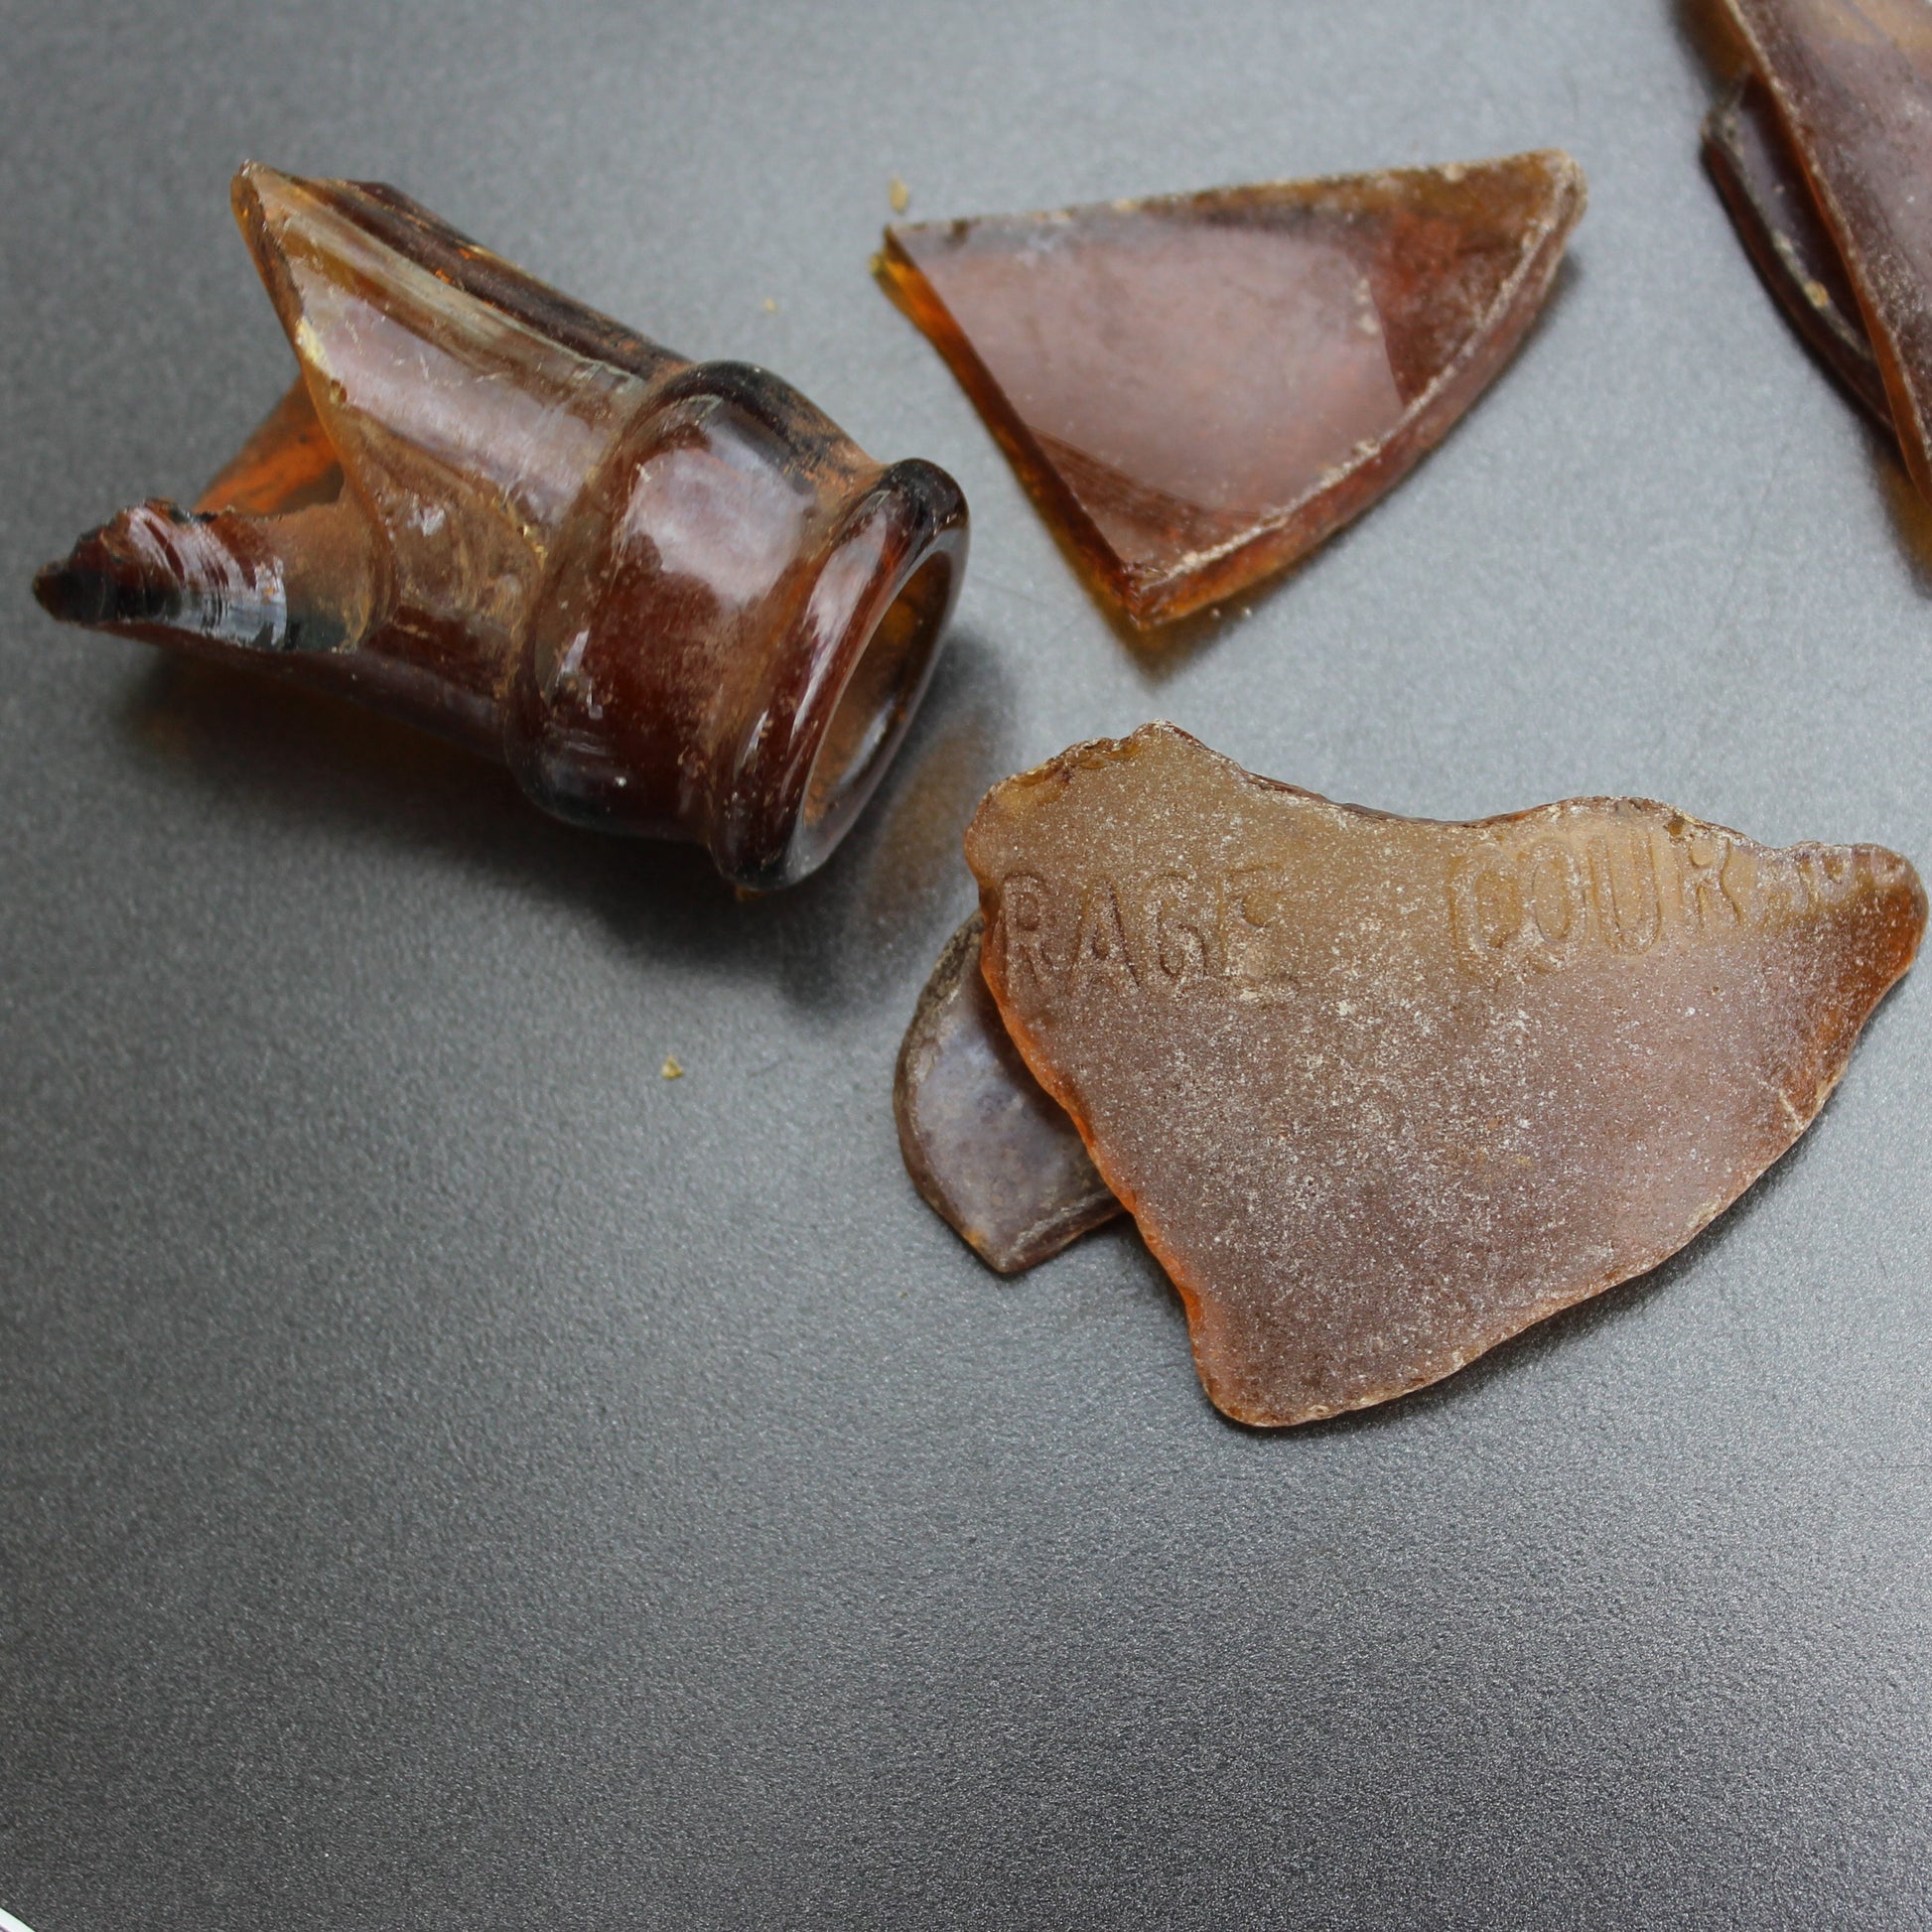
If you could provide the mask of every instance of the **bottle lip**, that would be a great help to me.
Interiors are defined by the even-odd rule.
[[[968,506],[954,479],[927,461],[912,458],[887,467],[845,512],[795,610],[796,616],[757,709],[736,736],[709,844],[719,871],[741,887],[765,892],[797,883],[823,864],[850,830],[894,759],[930,681],[963,577],[969,538]]]

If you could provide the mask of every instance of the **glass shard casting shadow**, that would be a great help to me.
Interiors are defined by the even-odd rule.
[[[760,891],[796,882],[828,857],[878,783],[923,694],[967,555],[967,507],[953,480],[921,460],[879,466],[799,393],[764,370],[734,362],[694,363],[543,286],[384,185],[295,179],[252,164],[234,180],[234,211],[301,368],[294,387],[189,512],[159,500],[128,509],[36,577],[35,594],[54,616],[225,662],[249,664],[358,699],[505,760],[536,803],[573,822],[615,832],[698,840],[732,881]]]
[[[1704,130],[1704,159],[1760,276],[1809,347],[1889,436],[1894,428],[1879,366],[1849,279],[1765,88],[1749,74],[1708,115]]]
[[[1880,847],[1804,845],[1775,851],[1648,800],[1581,799],[1466,825],[1417,820],[1346,806],[1250,774],[1169,724],[1082,746],[990,791],[965,838],[986,919],[982,972],[1030,1071],[1076,1124],[1104,1180],[1132,1213],[1184,1300],[1198,1372],[1214,1405],[1243,1423],[1288,1426],[1374,1404],[1438,1380],[1536,1320],[1655,1267],[1709,1224],[1805,1132],[1842,1074],[1861,1026],[1913,959],[1925,926],[1926,897],[1910,864]]]
[[[999,1273],[1027,1270],[1122,1211],[1121,1204],[1101,1179],[1071,1119],[1036,1083],[1008,1035],[980,971],[982,916],[977,911],[952,935],[923,990],[898,1057],[894,1098],[899,1141],[908,1172],[925,1200]]]
[[[1503,365],[1540,308],[1586,199],[1583,173],[1568,155],[1549,151],[1490,162],[1241,188],[1027,215],[889,226],[881,266],[891,286],[954,370],[1036,501],[1105,594],[1143,626],[1166,622],[1226,597],[1301,556],[1390,488],[1447,432]]]
[[[1726,124],[1723,105],[1707,127],[1706,154],[1746,246],[1799,330],[1864,404],[1892,429],[1916,487],[1932,501],[1932,197],[1925,191],[1932,160],[1932,11],[1919,0],[1723,0],[1725,12],[1743,41],[1762,105],[1748,84],[1739,110]],[[1862,369],[1860,337],[1871,355],[1871,371]],[[1835,260],[1835,273],[1821,269],[1821,254]]]

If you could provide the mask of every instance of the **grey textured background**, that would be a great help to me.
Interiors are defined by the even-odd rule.
[[[1932,987],[1921,973],[1878,1014],[1826,1117],[1768,1182],[1666,1269],[1384,1412],[1273,1438],[1226,1426],[1197,1391],[1177,1303],[1134,1236],[1116,1229],[1011,1286],[984,1274],[905,1182],[887,1105],[895,1046],[926,965],[970,897],[957,832],[985,784],[1073,741],[1167,715],[1251,766],[1353,801],[1460,817],[1590,791],[1651,793],[1771,840],[1875,838],[1932,861],[1932,518],[1764,299],[1694,158],[1708,75],[1668,0],[1217,0],[1213,8],[825,0],[817,7],[0,5],[0,1903],[40,1932],[508,1926],[1286,1924],[1308,1927],[1892,1927],[1932,1925],[1932,1428],[1927,1401]],[[53,626],[28,598],[32,567],[124,501],[198,487],[280,391],[289,361],[225,207],[243,157],[396,183],[538,274],[690,351],[768,361],[883,457],[924,453],[955,471],[975,509],[975,553],[951,653],[902,764],[829,871],[780,900],[738,904],[693,853],[610,845],[541,820],[499,774],[385,725]],[[1583,160],[1593,198],[1554,303],[1514,366],[1411,482],[1298,572],[1159,659],[1132,652],[1086,599],[949,375],[865,272],[896,172],[922,217],[1554,145]]]

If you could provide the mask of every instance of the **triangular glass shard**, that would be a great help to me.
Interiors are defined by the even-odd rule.
[[[1766,847],[1649,800],[1583,798],[1470,824],[1416,820],[1339,804],[1248,773],[1169,724],[1080,747],[990,791],[965,838],[986,918],[981,970],[1030,1071],[1076,1124],[1103,1179],[1131,1212],[1182,1297],[1206,1393],[1228,1415],[1256,1425],[1290,1425],[1380,1402],[1437,1380],[1533,1322],[1658,1265],[1708,1225],[1804,1133],[1841,1077],[1863,1024],[1914,958],[1926,923],[1926,896],[1910,864],[1878,846]]]
[[[1036,214],[891,226],[883,271],[981,410],[1042,511],[1108,594],[1140,624],[1162,623],[1227,596],[1299,557],[1394,484],[1450,427],[1507,359],[1541,305],[1586,199],[1582,171],[1566,154],[1548,151],[1489,162],[1230,189]]]
[[[1123,1210],[1095,1169],[1070,1118],[1038,1085],[1015,1047],[980,972],[982,917],[977,911],[954,933],[933,969],[901,1046],[895,1085],[895,1114],[907,1171],[930,1205],[1000,1274],[1031,1268]]]
[[[1784,139],[1802,169],[1817,214],[1843,267],[1872,348],[1891,424],[1919,491],[1932,496],[1932,9],[1919,0],[1725,0]]]

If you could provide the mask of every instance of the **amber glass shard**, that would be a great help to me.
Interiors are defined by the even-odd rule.
[[[1920,0],[1725,0],[1789,147],[1801,165],[1820,216],[1852,289],[1875,357],[1893,429],[1917,488],[1932,500],[1932,197],[1925,189],[1932,163],[1932,10]]]
[[[298,379],[253,433],[232,461],[210,482],[193,508],[206,515],[226,509],[263,517],[333,500],[341,493],[344,476],[335,450],[317,412],[305,381]]]
[[[900,1049],[895,1088],[895,1112],[906,1170],[929,1204],[999,1273],[1028,1269],[1123,1210],[1101,1179],[1071,1119],[1041,1090],[1011,1039],[979,970],[982,918],[977,911],[952,936],[927,982]]]
[[[1586,198],[1582,172],[1567,155],[1550,151],[1491,162],[1235,189],[1029,215],[891,226],[883,270],[985,416],[1039,506],[1110,596],[1143,625],[1167,621],[1226,596],[1299,557],[1395,483],[1451,426],[1508,358],[1542,302]]]
[[[1707,117],[1704,133],[1705,159],[1735,225],[1764,282],[1812,350],[1888,434],[1893,426],[1883,381],[1849,279],[1765,87],[1749,74]]]
[[[1766,88],[1754,75],[1747,75],[1706,117],[1704,144],[1706,162],[1760,275],[1805,342],[1850,392],[1889,434],[1893,425],[1883,380],[1849,278]]]
[[[803,397],[766,371],[731,362],[695,363],[546,288],[383,185],[300,180],[250,165],[234,181],[235,212],[300,365],[300,380],[189,512],[159,501],[128,510],[38,576],[35,592],[55,616],[349,694],[504,759],[535,801],[572,821],[620,832],[698,839],[730,879],[756,889],[792,883],[828,856],[884,772],[924,690],[966,553],[965,504],[951,479],[922,461],[879,466]]]
[[[1769,848],[1647,800],[1581,799],[1468,825],[1413,820],[1342,805],[1250,774],[1168,724],[1081,747],[991,791],[966,835],[987,920],[982,967],[1011,1034],[1039,1082],[1066,1109],[1182,1296],[1206,1393],[1232,1418],[1289,1425],[1379,1402],[1443,1377],[1529,1323],[1650,1268],[1687,1243],[1800,1136],[1839,1079],[1862,1024],[1914,957],[1927,917],[1924,892],[1907,862],[1871,845]]]

